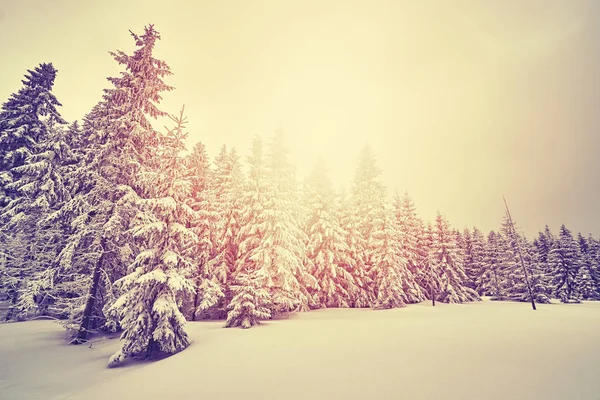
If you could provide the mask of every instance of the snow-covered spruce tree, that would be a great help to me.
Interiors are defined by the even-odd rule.
[[[507,271],[506,280],[511,283],[505,287],[503,291],[503,300],[517,301],[522,302],[530,302],[531,298],[527,282],[528,279],[531,290],[535,303],[550,303],[551,293],[551,283],[548,277],[540,267],[539,257],[532,243],[527,240],[524,235],[513,233],[513,244],[519,246],[527,272],[527,279],[524,270],[519,259],[515,259],[515,268]],[[515,248],[515,254],[519,249]]]
[[[13,198],[18,195],[5,186],[19,177],[19,173],[12,169],[23,165],[28,157],[38,150],[37,146],[39,141],[48,136],[48,127],[57,124],[65,123],[56,108],[61,106],[52,91],[57,72],[52,63],[42,63],[33,70],[29,70],[23,81],[23,87],[16,93],[12,94],[8,101],[3,103],[0,113],[0,208],[4,206]]]
[[[299,283],[300,293],[302,301],[299,310],[305,311],[312,307],[318,306],[310,294],[309,290],[318,290],[319,285],[315,278],[310,274],[312,267],[310,260],[306,255],[306,246],[308,239],[301,226],[302,221],[306,218],[308,211],[300,201],[300,195],[296,181],[294,167],[289,159],[289,153],[281,126],[275,132],[270,141],[266,158],[270,180],[273,186],[273,194],[269,200],[268,207],[279,215],[278,219],[280,224],[278,236],[283,243],[298,243],[297,247],[291,248],[293,257],[297,258],[300,268],[293,269],[296,278]]]
[[[576,239],[579,247],[580,261],[580,266],[576,278],[576,283],[578,290],[584,300],[596,300],[599,298],[595,279],[596,271],[596,267],[593,262],[593,256],[590,247],[589,241],[579,233]]]
[[[482,232],[478,228],[474,227],[471,233],[467,228],[464,232],[464,236],[466,247],[466,257],[464,262],[465,272],[468,278],[468,282],[467,286],[477,291],[477,282],[483,271],[485,256],[485,238]]]
[[[338,308],[350,307],[358,289],[351,274],[352,261],[349,257],[349,250],[346,240],[346,233],[341,227],[336,215],[335,204],[331,182],[327,175],[325,163],[319,158],[312,171],[304,183],[304,203],[310,209],[310,216],[307,220],[305,230],[308,237],[307,254],[313,267],[311,274],[319,283],[320,288],[311,290],[316,304],[321,307]]]
[[[219,222],[216,237],[217,242],[216,247],[218,254],[217,259],[221,262],[219,270],[220,281],[223,285],[223,296],[220,303],[223,307],[219,306],[219,311],[223,310],[226,314],[228,306],[233,296],[231,286],[235,278],[234,274],[238,255],[238,234],[240,230],[240,215],[242,207],[242,198],[244,179],[239,158],[234,148],[229,151],[223,146],[215,161],[215,167],[213,177],[214,199]]]
[[[406,191],[402,197],[396,192],[393,202],[394,215],[398,232],[402,258],[406,259],[408,269],[419,283],[420,280],[419,262],[418,264],[419,253],[418,244],[420,231],[422,223],[418,217],[416,212],[416,208]]]
[[[371,249],[372,253],[371,258],[372,266],[369,272],[374,286],[375,300],[373,305],[374,309],[385,309],[401,307],[408,303],[419,301],[425,298],[420,288],[416,283],[413,275],[408,267],[408,261],[404,258],[396,223],[393,212],[384,204],[376,214],[374,220],[375,226],[372,234]]]
[[[517,246],[518,234],[514,231],[507,212],[503,217],[502,223],[497,235],[498,259],[498,265],[496,269],[496,274],[499,284],[499,289],[497,294],[491,300],[509,300],[508,292],[513,286],[519,284],[519,280],[524,279],[523,271],[518,271],[519,265],[518,266]]]
[[[563,224],[559,231],[558,238],[554,241],[553,246],[548,256],[548,262],[553,274],[554,295],[565,303],[578,303],[581,299],[581,294],[578,289],[576,278],[581,264],[578,245],[571,233]]]
[[[500,262],[498,240],[498,235],[494,230],[489,232],[484,248],[484,255],[481,274],[479,276],[476,282],[476,292],[483,296],[498,296],[500,292],[500,279],[498,271],[499,271]]]
[[[476,292],[464,285],[468,280],[464,271],[463,262],[457,250],[456,237],[445,218],[438,212],[433,229],[433,242],[430,251],[430,262],[433,263],[435,271],[432,278],[438,280],[433,284],[440,289],[436,296],[437,300],[441,302],[452,303],[463,303],[461,302],[480,300]]]
[[[49,270],[51,265],[64,245],[63,230],[58,226],[45,223],[45,218],[70,199],[70,194],[63,181],[62,167],[74,161],[73,154],[64,140],[63,132],[58,125],[47,129],[47,136],[39,140],[34,153],[27,157],[24,164],[12,170],[20,177],[7,186],[17,196],[5,208],[0,218],[5,224],[5,229],[13,234],[20,233],[26,240],[27,256],[25,262],[17,267],[22,281],[18,283],[13,296],[15,311],[11,316],[16,318],[23,314],[38,311],[38,303],[49,301],[46,297],[53,284],[53,276]]]
[[[257,136],[253,141],[251,154],[248,158],[249,171],[243,198],[243,206],[240,217],[240,230],[238,234],[238,256],[235,268],[235,281],[232,287],[233,297],[228,307],[229,311],[225,327],[239,327],[248,328],[263,319],[268,318],[276,313],[296,310],[306,303],[306,299],[303,295],[297,278],[302,272],[302,257],[303,243],[295,236],[284,230],[292,215],[281,210],[275,191],[274,184],[269,178],[269,172],[263,152],[263,143]]]
[[[65,123],[57,109],[60,104],[51,92],[57,72],[51,64],[42,64],[27,75],[22,89],[3,104],[0,114],[0,227],[0,245],[7,253],[3,276],[7,281],[2,283],[11,298],[11,304],[6,320],[18,319],[35,307],[43,285],[42,278],[46,264],[53,258],[52,252],[56,250],[56,237],[52,231],[42,229],[37,225],[41,218],[68,196],[58,171],[59,165],[69,158],[69,150],[61,139],[60,125]],[[7,238],[16,237],[26,250],[22,258],[21,249],[14,248],[15,241]],[[37,283],[30,282],[33,278]]]
[[[357,282],[362,283],[360,297],[357,301],[363,306],[373,306],[376,294],[374,285],[372,284],[370,270],[373,265],[373,233],[376,227],[375,222],[376,215],[385,203],[385,188],[379,180],[382,171],[376,166],[375,156],[369,146],[365,146],[359,155],[350,193],[350,201],[348,207],[348,216],[352,221],[353,227],[348,226],[350,233],[355,234],[351,230],[356,230],[360,235],[360,239],[353,245],[360,246],[357,250],[361,252],[362,260],[356,263],[355,276],[359,278]]]
[[[116,366],[128,357],[151,356],[154,351],[171,354],[185,349],[190,343],[185,327],[185,318],[179,308],[180,299],[186,294],[194,291],[194,283],[188,278],[194,266],[192,254],[199,239],[190,226],[196,214],[184,201],[189,195],[191,185],[185,174],[183,160],[178,154],[185,149],[184,142],[187,135],[183,130],[185,122],[182,109],[181,115],[171,117],[177,126],[166,134],[157,155],[160,161],[155,168],[140,172],[140,180],[153,189],[149,190],[150,198],[137,200],[142,211],[134,221],[130,232],[142,249],[129,269],[129,274],[115,282],[122,294],[108,312],[115,314],[123,330],[121,348],[109,359],[109,366]]]
[[[430,250],[433,243],[433,229],[431,223],[420,221],[418,231],[417,247],[418,255],[417,261],[418,263],[418,274],[415,278],[426,298],[435,302],[435,294],[439,289],[433,286],[437,281],[433,276],[435,266],[430,257]]]
[[[471,267],[474,264],[473,259],[473,250],[472,252],[473,242],[471,232],[468,228],[465,227],[461,235],[462,241],[458,244],[462,247],[463,262],[465,273],[468,278],[466,284],[469,288],[475,289],[474,281],[471,277],[470,273]]]
[[[346,267],[351,273],[357,287],[357,291],[353,297],[352,302],[352,307],[359,308],[365,308],[370,307],[372,303],[372,299],[368,291],[372,283],[368,275],[366,264],[366,256],[367,244],[360,231],[360,217],[356,208],[351,206],[352,202],[345,193],[341,193],[339,201],[339,217],[342,229],[346,232],[345,240],[349,249],[348,254],[350,265]]]
[[[86,341],[89,331],[104,325],[105,317],[104,308],[114,300],[111,283],[132,271],[126,270],[138,252],[128,233],[131,220],[140,212],[137,201],[140,195],[146,194],[152,189],[137,179],[143,167],[156,163],[155,150],[160,139],[147,119],[166,116],[156,105],[161,99],[161,92],[173,89],[164,83],[163,78],[171,74],[168,64],[151,56],[155,43],[161,36],[151,25],[145,28],[143,35],[132,34],[137,47],[132,56],[120,51],[110,53],[124,69],[120,76],[108,79],[114,87],[104,90],[103,100],[96,105],[84,120],[85,155],[79,169],[74,172],[77,192],[73,199],[54,215],[53,219],[68,219],[72,225],[67,244],[58,258],[60,284],[66,292],[62,302],[70,317],[64,324],[75,332],[74,344]]]
[[[193,278],[196,286],[196,291],[190,308],[185,306],[185,314],[193,320],[209,317],[223,318],[225,305],[221,304],[224,297],[224,286],[227,281],[227,272],[224,262],[220,256],[218,246],[218,232],[222,229],[223,221],[219,219],[218,210],[215,198],[213,179],[213,172],[210,167],[210,161],[204,145],[199,142],[194,146],[193,150],[186,158],[186,166],[188,178],[191,183],[191,196],[186,200],[197,215],[191,227],[199,239],[195,250],[197,267],[194,272]]]
[[[590,260],[591,271],[592,277],[594,281],[594,285],[596,289],[597,296],[596,298],[600,300],[600,241],[594,237],[590,234],[587,239],[588,251],[587,249],[588,256]]]

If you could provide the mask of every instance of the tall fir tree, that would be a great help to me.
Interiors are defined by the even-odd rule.
[[[219,219],[218,211],[215,200],[215,191],[213,179],[213,173],[205,147],[202,143],[197,143],[186,160],[186,166],[191,184],[191,195],[188,199],[190,207],[196,212],[197,217],[193,223],[193,229],[199,239],[196,252],[196,262],[198,267],[195,271],[194,279],[197,289],[194,299],[190,317],[194,320],[205,317],[224,317],[220,313],[219,306],[223,307],[222,302],[224,298],[224,286],[227,280],[227,274],[224,263],[218,251],[218,232],[223,221]]]
[[[238,235],[241,227],[240,222],[240,215],[242,207],[242,197],[244,181],[244,177],[238,155],[235,149],[228,150],[224,145],[215,161],[214,179],[215,199],[218,217],[221,222],[218,226],[219,230],[216,234],[217,238],[217,249],[222,267],[224,281],[222,305],[222,309],[225,314],[233,296],[231,287],[235,279],[235,267],[238,257]]]
[[[22,318],[24,313],[36,307],[40,291],[46,287],[44,276],[47,265],[52,259],[51,249],[56,251],[61,237],[54,232],[39,225],[41,219],[67,199],[69,194],[58,171],[62,164],[68,162],[71,156],[69,149],[62,139],[61,125],[66,123],[56,108],[61,105],[52,92],[57,71],[52,64],[41,64],[37,68],[28,71],[22,88],[3,105],[0,114],[0,226],[0,244],[6,252],[6,259],[0,285],[8,292],[11,300],[7,320]],[[25,246],[25,254],[13,245],[17,243]],[[13,235],[19,239],[13,241]]]
[[[67,244],[57,259],[58,273],[64,277],[61,283],[72,292],[64,302],[70,316],[65,325],[76,332],[75,344],[86,341],[89,330],[103,326],[105,319],[104,308],[112,302],[117,294],[113,292],[112,283],[130,272],[127,268],[139,250],[129,236],[128,229],[133,218],[139,214],[138,199],[149,194],[153,189],[137,178],[143,168],[157,162],[155,151],[159,146],[159,137],[148,119],[164,117],[165,113],[157,108],[162,92],[172,90],[162,79],[172,73],[166,63],[153,57],[153,51],[156,41],[160,39],[160,35],[152,25],[145,27],[142,35],[131,33],[137,47],[132,56],[120,51],[110,52],[117,63],[124,66],[124,70],[119,77],[108,78],[114,87],[104,90],[103,98],[84,119],[84,135],[88,144],[83,162],[78,170],[73,173],[77,176],[78,193],[52,219],[68,218],[71,222],[71,232]]]
[[[350,195],[349,214],[355,221],[355,228],[360,235],[360,241],[353,245],[361,247],[357,250],[361,252],[361,262],[357,264],[357,276],[363,277],[362,296],[361,303],[370,306],[374,304],[376,295],[370,271],[373,266],[374,250],[374,241],[373,234],[377,227],[375,219],[385,203],[385,189],[379,178],[382,171],[377,167],[375,156],[370,147],[366,145],[358,156],[358,161],[353,180]],[[363,271],[358,270],[361,267]]]
[[[300,268],[294,268],[294,274],[299,283],[302,301],[300,310],[306,310],[317,305],[309,290],[318,290],[319,284],[310,272],[313,268],[310,259],[306,257],[306,246],[308,239],[301,226],[301,221],[306,218],[307,208],[301,205],[299,192],[295,174],[295,169],[289,159],[289,154],[283,130],[280,126],[274,133],[269,144],[266,158],[268,171],[268,177],[272,184],[273,193],[269,202],[271,209],[280,215],[278,219],[281,225],[280,236],[281,242],[298,243],[291,248],[293,257],[297,258]]]

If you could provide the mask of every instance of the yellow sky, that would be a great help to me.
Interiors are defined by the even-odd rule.
[[[163,35],[155,54],[169,63],[175,75],[168,81],[178,88],[164,97],[163,109],[176,113],[184,102],[188,113],[190,142],[203,141],[213,156],[221,144],[234,145],[245,156],[253,134],[270,135],[280,122],[286,130],[300,177],[304,175],[318,156],[325,158],[335,183],[348,187],[359,150],[368,141],[377,153],[388,189],[409,190],[421,214],[429,220],[439,208],[457,227],[476,225],[486,230],[498,227],[502,212],[502,194],[506,195],[518,223],[531,235],[547,222],[555,230],[562,221],[575,230],[600,234],[600,213],[596,205],[600,144],[598,134],[600,31],[594,19],[600,10],[596,1],[509,0],[505,1],[339,1],[152,1],[0,0],[0,99],[18,90],[23,72],[41,62],[52,61],[59,71],[55,92],[63,104],[62,113],[68,119],[80,118],[98,101],[109,77],[120,71],[107,52],[118,48],[130,52],[134,46],[127,30],[141,31],[144,25],[152,22]]]

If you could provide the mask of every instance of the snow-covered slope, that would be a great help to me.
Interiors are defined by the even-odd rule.
[[[262,399],[504,399],[600,399],[600,303],[541,305],[535,313],[528,304],[484,302],[459,305],[439,305],[434,308],[425,303],[401,309],[381,311],[346,309],[320,310],[296,315],[287,320],[271,321],[249,330],[222,329],[223,322],[188,323],[188,329],[194,342],[188,349],[172,357],[153,363],[133,363],[114,369],[105,368],[109,355],[118,348],[117,340],[103,340],[89,347],[66,346],[61,328],[48,320],[0,325],[0,398],[5,399]]]

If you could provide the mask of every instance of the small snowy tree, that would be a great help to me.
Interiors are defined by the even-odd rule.
[[[372,235],[372,267],[370,271],[371,277],[374,284],[375,299],[373,307],[377,309],[386,309],[398,307],[402,307],[406,304],[423,300],[424,296],[415,281],[413,275],[408,267],[408,262],[403,256],[398,233],[392,211],[383,207],[375,218],[375,228]]]
[[[482,271],[476,282],[477,289],[476,290],[481,296],[497,296],[500,292],[500,284],[499,269],[500,263],[499,258],[498,235],[494,230],[489,232],[484,248],[484,254],[482,267]]]
[[[477,282],[483,271],[485,256],[485,238],[482,232],[478,228],[474,227],[471,234],[470,230],[465,230],[464,235],[466,246],[465,273],[468,278],[468,286],[477,291]]]
[[[579,247],[580,261],[580,266],[576,278],[576,283],[578,290],[581,294],[583,299],[588,300],[595,300],[599,298],[595,279],[595,266],[590,244],[588,240],[579,233],[577,237],[577,242]]]
[[[581,294],[578,289],[576,279],[580,266],[580,260],[579,249],[576,241],[569,230],[563,224],[560,229],[558,238],[554,242],[553,246],[548,256],[548,263],[553,272],[554,282],[554,295],[560,299],[563,303],[578,303],[581,299]]]
[[[456,239],[448,223],[442,215],[438,212],[433,230],[433,242],[430,251],[431,262],[434,264],[436,272],[433,279],[437,279],[436,285],[440,290],[437,297],[439,301],[450,303],[462,303],[462,302],[479,300],[479,297],[475,291],[464,285],[468,281],[464,270],[463,263],[457,250]]]

